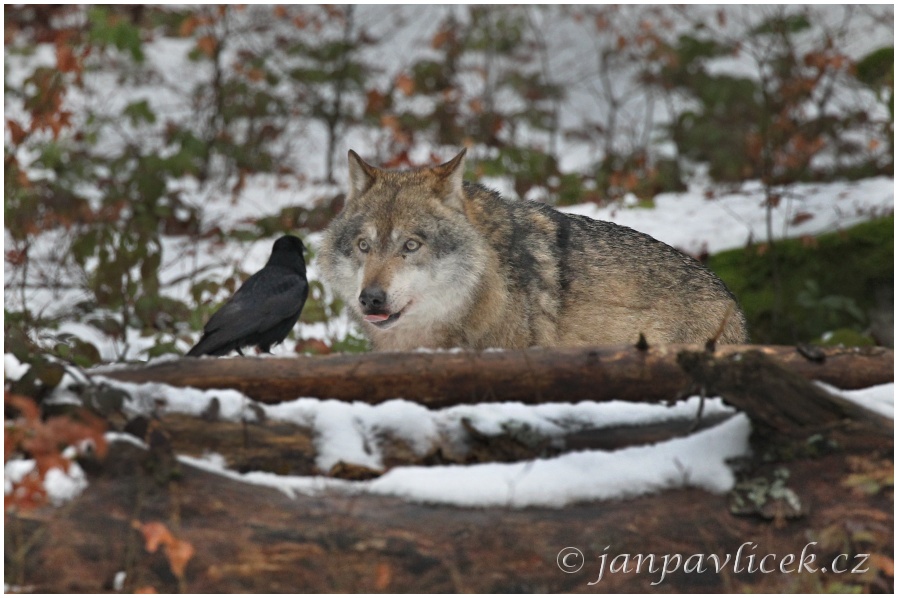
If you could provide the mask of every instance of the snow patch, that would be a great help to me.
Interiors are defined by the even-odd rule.
[[[697,487],[718,493],[727,491],[734,485],[734,476],[726,462],[730,459],[747,455],[750,424],[746,416],[738,415],[720,425],[685,438],[671,440],[654,445],[614,451],[585,451],[566,454],[555,458],[508,464],[495,463],[466,466],[398,467],[373,481],[353,482],[318,476],[280,476],[265,472],[239,473],[223,468],[219,461],[180,456],[182,462],[232,479],[277,489],[294,498],[297,493],[311,495],[329,492],[368,493],[397,497],[416,502],[443,504],[467,507],[561,507],[578,502],[635,496],[677,487]]]
[[[895,405],[894,394],[894,383],[889,383],[858,390],[842,390],[827,384],[818,381],[817,384],[832,393],[842,397],[869,410],[894,420],[894,409]]]
[[[70,463],[66,471],[56,467],[47,471],[43,479],[43,484],[48,499],[53,506],[60,506],[72,500],[81,494],[88,485],[85,473],[78,464]],[[14,485],[20,482],[28,475],[35,471],[36,463],[33,459],[13,459],[4,464],[4,492],[6,496],[12,493]]]
[[[492,463],[466,466],[412,467],[396,468],[367,484],[371,493],[399,496],[414,501],[472,507],[559,507],[578,502],[616,498],[652,493],[668,488],[691,486],[719,493],[730,490],[735,480],[726,460],[749,454],[748,441],[751,429],[747,416],[739,415],[713,428],[684,438],[671,440],[656,445],[630,448],[612,452],[587,451],[564,454],[556,458],[508,464]]]
[[[27,373],[31,366],[28,364],[22,364],[13,354],[7,353],[4,356],[4,379],[10,381],[15,381],[19,380]]]

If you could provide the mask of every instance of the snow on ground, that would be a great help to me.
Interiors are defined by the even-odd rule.
[[[759,183],[746,183],[739,191],[722,193],[708,200],[703,188],[694,187],[683,193],[664,193],[656,196],[653,209],[614,206],[600,207],[594,204],[584,204],[562,209],[566,212],[614,222],[643,232],[693,255],[706,251],[712,253],[745,246],[750,241],[761,243],[767,240],[764,192]],[[879,177],[853,182],[839,182],[820,184],[796,184],[778,191],[783,198],[778,207],[773,209],[773,239],[792,238],[840,230],[875,217],[894,213],[894,179]]]
[[[224,469],[220,460],[181,457],[185,463],[241,481],[279,489],[290,496],[331,491],[366,493],[400,497],[411,501],[467,507],[560,507],[579,502],[636,496],[671,488],[687,486],[703,488],[713,492],[725,492],[733,486],[734,475],[725,461],[747,454],[750,425],[747,418],[740,414],[718,426],[685,438],[671,440],[651,446],[634,447],[613,452],[599,451],[577,451],[552,458],[513,463],[493,463],[466,465],[398,467],[371,481],[353,482],[322,477],[279,476],[263,472],[238,473]]]

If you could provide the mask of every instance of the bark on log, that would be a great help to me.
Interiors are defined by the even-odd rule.
[[[610,502],[571,505],[563,509],[471,509],[414,504],[393,497],[333,494],[289,497],[278,490],[246,484],[180,464],[175,476],[163,481],[151,454],[123,442],[114,443],[101,471],[92,474],[88,489],[70,505],[25,513],[7,512],[6,580],[30,592],[109,592],[122,582],[125,593],[148,587],[160,592],[414,592],[516,592],[748,592],[893,591],[894,516],[891,486],[858,492],[860,475],[876,479],[877,466],[890,475],[892,448],[860,435],[846,435],[840,442],[841,451],[816,457],[799,457],[785,465],[791,473],[787,485],[809,509],[798,519],[739,517],[729,512],[729,497],[689,488]],[[718,571],[706,560],[701,571],[684,572],[682,560],[674,573],[661,574],[659,564],[652,571],[610,572],[611,559],[620,554],[688,557],[697,554],[735,557],[741,546],[741,558]],[[164,548],[151,553],[132,522],[162,521],[180,541],[189,542],[195,550],[180,581],[173,575]],[[582,570],[564,574],[556,561],[564,547],[578,547],[586,557]],[[774,568],[789,554],[788,573],[758,571],[761,557],[776,553]],[[815,556],[813,573],[798,568],[803,552]],[[602,554],[606,556],[603,578],[598,581]],[[833,562],[846,572],[836,574],[829,565]],[[865,574],[848,573],[859,563]]]
[[[676,360],[680,351],[704,351],[702,346],[654,346],[642,351],[630,346],[473,352],[391,353],[284,358],[183,359],[144,366],[94,370],[95,374],[127,382],[154,382],[205,389],[233,388],[262,403],[276,403],[303,397],[333,398],[374,404],[395,398],[405,398],[435,409],[461,403],[516,401],[531,404],[547,402],[615,399],[628,401],[651,402],[670,399],[688,387],[691,381]],[[894,351],[884,348],[820,349],[820,357],[810,359],[791,346],[719,346],[714,355],[722,360],[748,350],[759,351],[804,378],[822,381],[846,390],[894,381]]]

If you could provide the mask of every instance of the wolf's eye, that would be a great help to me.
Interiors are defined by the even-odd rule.
[[[370,250],[370,247],[368,242],[364,239],[360,239],[358,242],[358,247],[361,252],[366,253]]]
[[[421,244],[417,241],[411,239],[405,242],[404,248],[406,251],[411,252],[417,251],[420,248]]]

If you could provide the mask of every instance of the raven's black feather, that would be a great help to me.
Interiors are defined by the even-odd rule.
[[[191,356],[209,355],[220,356],[235,350],[242,354],[241,349],[247,346],[256,346],[264,352],[270,352],[270,347],[283,341],[297,322],[309,292],[303,255],[305,248],[300,239],[290,234],[278,239],[274,244],[271,256],[264,267],[245,281],[228,302],[211,317],[205,326],[203,337],[186,355]]]

